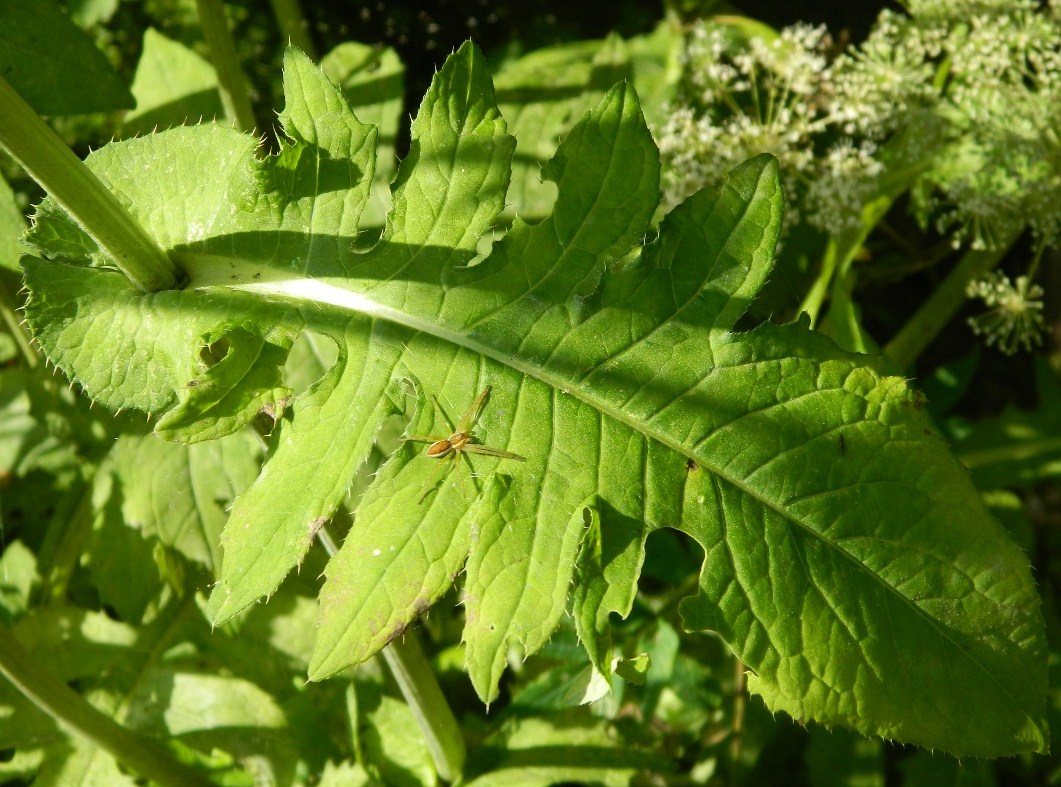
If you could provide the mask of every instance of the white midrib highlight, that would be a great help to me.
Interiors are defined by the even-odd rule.
[[[326,304],[344,311],[358,313],[407,327],[480,354],[578,399],[594,409],[663,444],[686,457],[703,464],[687,447],[677,443],[669,436],[651,428],[645,423],[632,418],[626,413],[588,396],[574,381],[562,378],[541,367],[477,341],[468,335],[380,303],[363,294],[291,271],[285,271],[233,257],[196,253],[180,253],[177,260],[189,277],[188,288],[207,290],[225,288],[298,303]]]

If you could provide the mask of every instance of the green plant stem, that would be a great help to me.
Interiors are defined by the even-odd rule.
[[[361,726],[358,722],[360,715],[359,702],[355,683],[351,681],[347,685],[345,693],[346,709],[347,715],[351,722],[350,727],[351,743],[354,753],[355,761],[368,769],[368,765],[362,741]]]
[[[419,723],[439,775],[443,780],[451,782],[456,780],[462,773],[466,751],[460,728],[440,689],[432,669],[418,644],[414,632],[407,632],[404,636],[393,640],[382,650],[382,654],[411,710]]]
[[[895,199],[895,194],[890,192],[881,195],[863,207],[859,228],[830,236],[822,261],[821,270],[796,313],[805,312],[811,317],[812,326],[817,324],[826,293],[830,291],[834,278],[838,276],[846,277],[855,256],[862,247],[867,237],[889,210]]]
[[[0,316],[9,333],[17,345],[27,368],[35,368],[39,362],[38,354],[34,350],[26,333],[17,315],[17,301],[13,294],[4,284],[0,282]]]
[[[931,342],[967,300],[966,289],[969,283],[996,267],[1016,237],[1016,233],[1012,238],[1003,239],[999,246],[991,250],[972,250],[966,253],[959,263],[920,308],[884,348],[884,353],[895,361],[901,368],[908,368]]]
[[[824,298],[829,289],[836,272],[841,255],[839,249],[839,240],[831,235],[822,258],[820,270],[811,287],[797,309],[797,314],[805,313],[810,317],[812,327],[817,324]]]
[[[246,81],[239,62],[222,3],[218,0],[195,0],[203,35],[210,50],[212,63],[217,74],[222,102],[226,117],[235,124],[238,129],[249,133],[254,131],[256,125]]]
[[[166,787],[208,786],[213,784],[209,779],[177,760],[163,747],[154,741],[129,730],[95,708],[40,664],[18,641],[7,627],[0,625],[0,672],[23,694],[42,710],[71,732],[91,742],[110,753],[117,760],[138,774]]]
[[[0,77],[0,142],[32,177],[65,209],[78,224],[107,254],[136,287],[145,292],[176,288],[181,277],[177,268],[149,234],[136,222],[115,197],[4,79]]]
[[[65,596],[69,582],[91,536],[93,515],[92,498],[93,488],[91,483],[79,479],[55,502],[55,512],[51,518],[38,554],[38,566],[42,579],[40,595],[46,604],[58,601]]]
[[[274,15],[282,33],[290,44],[299,48],[313,60],[318,60],[314,43],[309,34],[307,25],[300,6],[298,0],[271,0]]]
[[[418,722],[434,762],[437,773],[444,781],[453,782],[462,774],[466,749],[459,725],[446,701],[432,669],[411,631],[407,631],[404,635],[391,641],[381,652],[407,704]],[[330,557],[336,554],[336,546],[325,526],[318,531],[318,539]]]
[[[747,666],[741,661],[735,658],[735,682],[733,699],[732,732],[729,751],[731,762],[730,783],[735,785],[741,783],[740,775],[743,744],[744,722],[746,699],[746,676]]]

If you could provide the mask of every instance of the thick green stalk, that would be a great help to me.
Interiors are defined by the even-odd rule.
[[[317,61],[318,59],[313,41],[309,34],[304,16],[300,7],[298,0],[271,0],[273,11],[281,31],[288,43],[299,48],[313,60]]]
[[[454,782],[462,773],[466,751],[460,728],[442,693],[431,667],[417,643],[414,632],[407,632],[404,636],[393,640],[382,650],[382,654],[396,681],[409,707],[418,721],[439,775],[444,781]]]
[[[153,239],[132,217],[111,193],[4,79],[0,77],[0,142],[39,184],[62,206],[90,237],[109,255],[135,286],[146,293],[176,288],[181,277],[177,268]]]
[[[410,631],[383,647],[382,654],[421,730],[433,759],[437,773],[445,781],[454,782],[462,773],[466,750],[460,727],[443,695],[432,668],[416,641],[414,633]],[[318,539],[330,557],[334,557],[338,548],[325,527],[318,530]]]
[[[217,74],[222,103],[227,119],[234,122],[237,128],[248,133],[253,132],[256,124],[245,78],[241,68],[222,3],[218,0],[196,0],[201,29],[210,51],[212,63]]]
[[[967,300],[966,289],[969,283],[995,268],[1017,236],[1006,238],[993,250],[970,250],[920,308],[884,348],[884,353],[895,361],[901,368],[908,368],[939,333]]]
[[[36,658],[24,649],[8,628],[0,624],[0,673],[37,706],[71,732],[88,740],[108,752],[118,761],[140,775],[166,787],[209,787],[213,782],[173,757],[170,752],[156,742],[131,731],[98,710],[42,666]]]

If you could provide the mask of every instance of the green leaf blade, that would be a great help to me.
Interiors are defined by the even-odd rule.
[[[435,278],[441,267],[471,260],[483,230],[501,210],[509,175],[509,163],[514,144],[494,103],[493,89],[483,56],[468,42],[449,58],[432,82],[412,126],[412,149],[400,168],[393,189],[394,202],[381,243],[366,256],[353,275],[373,274],[373,264],[407,267],[407,276],[415,280],[417,271],[431,272]]]
[[[447,506],[463,504],[460,491],[445,485],[429,503],[419,504],[420,488],[398,477],[401,468],[412,459],[413,450],[408,448],[390,460],[358,509],[358,519],[335,558],[329,563],[320,597],[322,611],[320,628],[309,673],[317,681],[370,658],[426,611],[451,587],[467,557],[470,543],[469,523],[453,517]]]
[[[826,437],[813,434],[814,412],[774,405],[760,418],[746,417],[717,432],[705,449],[726,472],[704,481],[699,516],[688,517],[683,527],[706,549],[700,596],[682,603],[686,627],[718,630],[752,671],[748,684],[773,710],[958,753],[994,756],[1044,746],[1042,708],[1045,675],[1038,604],[1024,558],[983,508],[963,469],[948,459],[942,442],[930,434],[913,397],[899,379],[879,381],[856,367],[839,376],[825,367],[809,372],[807,385],[821,389],[823,371],[843,400],[827,409],[848,414]],[[768,430],[778,437],[762,452],[748,448]]]
[[[284,84],[286,103],[280,118],[284,134],[289,141],[275,161],[275,172],[283,194],[285,219],[283,228],[304,244],[300,264],[310,271],[327,270],[350,253],[349,247],[336,246],[336,238],[352,239],[357,234],[361,215],[369,200],[376,161],[377,128],[360,122],[354,115],[339,89],[325,77],[318,66],[299,50],[289,46],[284,55]]]
[[[68,115],[109,111],[133,106],[134,100],[123,78],[85,32],[78,28],[53,0],[35,0],[31,2],[0,0],[0,72],[37,112],[46,115]]]
[[[215,625],[223,623],[278,587],[283,578],[302,560],[318,530],[328,521],[344,497],[359,465],[368,456],[379,425],[395,408],[381,392],[389,383],[400,346],[394,341],[374,342],[361,321],[355,319],[341,347],[338,361],[321,380],[291,404],[298,417],[290,422],[281,422],[276,437],[276,447],[260,477],[234,504],[221,540],[225,556],[219,580],[210,598],[209,611]]]
[[[209,305],[168,341],[145,339],[128,361],[157,365],[149,404],[165,410],[197,369],[197,343],[238,312],[251,333],[309,328],[336,341],[340,360],[289,406],[262,476],[235,503],[225,534],[225,566],[210,608],[215,621],[227,619],[271,590],[302,557],[316,529],[336,508],[385,416],[400,409],[394,386],[411,380],[423,412],[411,436],[440,435],[422,408],[435,395],[453,420],[489,385],[493,389],[472,435],[483,445],[524,456],[525,463],[474,454],[460,458],[434,486],[424,486],[438,462],[404,445],[370,486],[321,595],[323,627],[311,671],[318,678],[371,655],[445,592],[467,558],[465,637],[469,671],[480,696],[491,701],[512,645],[531,653],[548,639],[565,609],[581,542],[585,550],[575,612],[598,672],[608,667],[606,619],[629,611],[649,532],[662,527],[681,528],[706,550],[698,595],[682,604],[688,626],[719,631],[753,673],[750,684],[774,710],[959,753],[1003,754],[1045,747],[1043,624],[1027,563],[989,516],[964,472],[934,435],[904,381],[882,375],[879,360],[844,351],[803,323],[733,330],[769,275],[782,212],[776,160],[762,155],[736,168],[719,194],[698,193],[664,219],[658,238],[635,255],[658,203],[658,156],[631,89],[619,85],[570,133],[545,171],[559,189],[553,213],[532,227],[519,221],[480,264],[470,264],[503,204],[512,142],[494,105],[481,55],[468,46],[447,61],[424,101],[381,243],[363,255],[351,249],[373,169],[364,157],[372,132],[358,129],[314,70],[294,56],[292,95],[316,96],[289,110],[291,146],[265,163],[226,159],[224,195],[238,216],[192,233],[179,225],[180,201],[149,214],[186,250],[196,291],[129,303],[170,308]],[[40,287],[77,288],[73,280],[50,282],[32,264],[30,320],[53,356],[86,335],[82,319],[119,290],[112,284],[63,301],[46,316]],[[68,254],[79,250],[78,241],[53,230]],[[108,384],[74,364],[90,388]],[[129,385],[114,401],[140,402]],[[337,148],[320,136],[335,123]],[[320,103],[328,122],[307,109]]]
[[[368,455],[378,426],[394,408],[383,395],[401,373],[412,337],[400,327],[352,317],[340,341],[340,359],[323,384],[291,406],[297,418],[281,426],[279,445],[262,478],[236,502],[224,538],[227,565],[234,565],[233,573],[224,572],[210,604],[214,623],[225,620],[273,590],[305,553],[317,529],[336,511],[360,463]],[[417,270],[463,263],[473,255],[479,239],[503,204],[511,144],[502,119],[489,105],[492,93],[481,54],[467,45],[438,74],[413,127],[415,153],[403,165],[383,240],[376,248],[355,259],[348,249],[341,253],[341,261],[362,276],[380,277],[385,285],[399,271],[415,276]],[[368,629],[359,627],[356,615],[327,613],[313,674],[323,674],[336,669],[326,656],[333,639],[371,630],[368,640],[377,651],[387,640],[387,634],[411,620],[405,609],[425,609],[418,597],[393,606],[381,595],[385,613],[372,604],[364,608]],[[437,292],[421,301],[421,291],[402,280],[396,283],[403,299],[432,310]],[[319,116],[306,107],[290,112],[292,125],[308,129]],[[346,574],[341,563],[328,575],[337,596],[345,597]],[[297,72],[300,80],[323,79],[316,68],[302,64]],[[366,199],[372,182],[368,169],[359,187]],[[342,101],[334,87],[325,88],[329,101]],[[361,652],[356,648],[343,651],[349,660]],[[458,567],[443,572],[450,583]],[[310,132],[289,130],[296,137]],[[280,503],[277,489],[286,490]],[[418,158],[430,163],[416,167]]]
[[[148,133],[155,128],[163,128],[220,116],[223,110],[218,87],[217,73],[209,62],[184,45],[167,37],[151,26],[144,31],[141,52],[131,89],[135,102],[135,108],[126,113],[122,120],[124,136],[133,136],[138,133]]]

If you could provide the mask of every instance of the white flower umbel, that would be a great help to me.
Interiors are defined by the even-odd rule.
[[[1033,284],[1028,276],[1019,276],[1014,283],[1002,273],[995,271],[970,284],[967,290],[968,297],[982,299],[989,310],[980,315],[970,318],[968,322],[974,333],[985,336],[985,343],[989,346],[997,344],[1002,353],[1013,355],[1020,349],[1029,350],[1041,343],[1044,322],[1042,314],[1044,289],[1038,285]]]
[[[1053,246],[1061,233],[1061,126],[1055,121],[1061,101],[1061,14],[1057,0],[1044,7],[1033,0],[906,0],[907,13],[883,11],[867,40],[828,63],[826,30],[802,25],[782,30],[774,39],[744,39],[722,24],[700,22],[692,28],[685,57],[686,83],[661,134],[665,203],[672,206],[703,186],[716,186],[733,166],[756,153],[770,152],[781,161],[789,225],[803,218],[832,235],[858,226],[865,202],[883,191],[886,178],[916,175],[911,204],[921,223],[951,237],[954,243],[984,250],[1008,243],[1026,225],[1040,242]]]
[[[770,152],[780,160],[787,193],[793,193],[808,176],[814,160],[814,138],[829,122],[823,98],[828,92],[825,28],[800,25],[785,29],[771,42],[755,37],[743,48],[735,44],[725,27],[700,22],[692,28],[684,61],[687,73],[686,93],[671,109],[669,120],[662,132],[660,146],[666,166],[663,183],[665,202],[671,207],[702,187],[719,184],[729,170],[745,159],[762,152]]]

